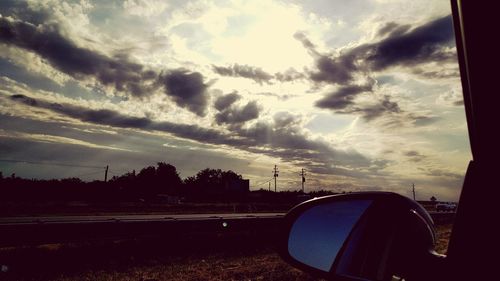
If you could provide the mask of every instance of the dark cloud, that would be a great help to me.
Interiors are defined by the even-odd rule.
[[[155,88],[152,85],[157,77],[156,72],[149,70],[145,70],[142,65],[128,61],[126,57],[120,56],[111,58],[93,51],[78,46],[74,43],[61,35],[60,28],[56,25],[34,25],[30,23],[17,20],[13,20],[3,17],[0,20],[0,42],[16,46],[36,53],[46,60],[54,67],[63,72],[76,78],[89,77],[94,77],[104,85],[113,86],[117,91],[126,92],[139,97],[149,94]]]
[[[364,120],[368,122],[385,115],[390,114],[394,114],[401,113],[402,111],[399,106],[396,102],[390,100],[390,96],[385,95],[374,104],[361,105],[352,103],[341,109],[337,109],[335,112],[341,114],[359,114]]]
[[[235,102],[241,98],[241,97],[235,90],[235,92],[222,96],[218,97],[214,103],[214,107],[219,111],[222,111],[230,106]]]
[[[29,3],[27,1],[11,0],[2,0],[0,3],[0,15],[7,17],[11,17],[21,19],[25,21],[29,22],[35,25],[38,25],[43,23],[50,19],[50,14],[46,11],[40,9],[36,10],[31,7],[29,7]]]
[[[132,117],[123,115],[111,110],[104,109],[98,110],[88,109],[81,107],[68,104],[51,103],[46,101],[38,100],[22,95],[12,95],[11,99],[25,104],[34,107],[47,109],[82,121],[99,124],[108,125],[116,127],[131,128],[147,128],[152,122],[146,118]]]
[[[412,150],[410,151],[408,151],[403,154],[406,156],[411,157],[420,156],[420,153],[416,151]]]
[[[312,140],[308,138],[300,131],[300,127],[291,124],[281,127],[267,123],[262,122],[258,122],[252,126],[244,128],[240,127],[234,128],[234,132],[243,137],[252,140],[251,147],[253,152],[260,153],[280,158],[284,160],[292,163],[309,161],[315,165],[326,167],[330,167],[334,165],[340,167],[357,169],[369,167],[374,162],[356,151],[345,151],[334,149],[325,142],[317,140]]]
[[[419,170],[424,171],[426,175],[436,177],[444,177],[460,179],[460,180],[463,179],[464,175],[463,174],[459,174],[443,170],[443,169],[423,168],[419,168]]]
[[[275,73],[274,78],[279,81],[284,82],[289,82],[298,80],[306,78],[306,75],[303,73],[299,72],[292,68],[290,69],[289,69],[284,72]]]
[[[67,80],[61,85],[55,82],[55,81],[48,77],[35,72],[20,65],[15,64],[11,59],[4,58],[0,58],[0,77],[7,77],[15,81],[28,85],[32,89],[55,92],[61,93],[69,97],[76,98],[80,98],[88,100],[94,98],[92,94],[84,88],[77,82],[73,80]]]
[[[413,66],[421,63],[445,61],[455,58],[455,54],[443,51],[443,47],[449,47],[453,45],[454,34],[451,16],[449,15],[444,17],[436,19],[421,26],[415,28],[408,31],[409,26],[405,25],[397,25],[390,24],[383,27],[378,33],[385,33],[390,32],[386,38],[374,43],[365,44],[343,52],[338,57],[332,58],[325,56],[318,57],[316,63],[318,70],[310,75],[312,80],[319,82],[326,82],[344,84],[352,79],[354,73],[368,70],[375,71],[379,71],[388,67],[401,65],[406,66]]]
[[[390,96],[385,95],[374,104],[366,105],[356,104],[354,101],[355,97],[362,93],[372,91],[376,80],[370,80],[366,85],[353,85],[341,87],[338,91],[332,93],[317,101],[315,105],[320,108],[334,109],[336,113],[345,114],[360,114],[365,121],[371,121],[386,114],[400,113],[401,110],[397,102],[391,101]]]
[[[155,130],[174,134],[179,137],[190,139],[203,142],[218,144],[229,144],[233,143],[231,137],[223,134],[215,130],[203,128],[196,125],[177,124],[170,122],[156,122],[144,117],[136,117],[128,116],[112,110],[96,110],[68,104],[51,103],[46,101],[38,100],[22,95],[12,95],[10,99],[31,106],[39,108],[47,109],[60,114],[76,119],[100,125],[105,125],[123,128],[132,128],[148,130]]]
[[[92,125],[91,123],[79,124],[67,124],[53,121],[29,119],[11,115],[4,115],[0,114],[0,123],[1,121],[3,131],[12,132],[21,131],[30,134],[42,134],[47,135],[62,136],[74,139],[82,140],[89,143],[96,143],[107,146],[112,146],[118,143],[123,149],[122,143],[135,141],[137,139],[128,139],[130,135],[122,134],[122,130],[116,127],[112,129],[104,129],[96,125]],[[137,146],[129,148],[133,151]],[[146,148],[141,147],[141,151]]]
[[[261,108],[256,101],[251,101],[242,107],[238,107],[232,106],[225,109],[221,111],[215,115],[215,119],[218,124],[224,124],[222,123],[231,124],[239,124],[258,118]]]
[[[411,28],[411,25],[400,25],[394,22],[389,22],[384,25],[378,32],[378,36],[383,36],[389,34],[389,36],[395,36],[403,34]]]
[[[413,123],[416,126],[426,126],[434,123],[440,120],[441,118],[434,116],[428,116],[422,115],[410,114],[408,117]]]
[[[95,51],[77,46],[74,42],[63,36],[59,26],[55,24],[43,24],[35,25],[29,22],[0,17],[0,42],[12,45],[38,54],[55,68],[77,79],[88,77],[93,77],[103,85],[113,87],[116,91],[125,93],[139,98],[151,95],[159,86],[163,86],[166,93],[171,96],[174,102],[179,106],[187,109],[200,116],[204,116],[207,104],[206,90],[208,85],[203,83],[203,76],[197,72],[191,72],[181,69],[163,72],[159,75],[156,70],[147,69],[141,64],[131,62],[125,53],[110,57],[99,53]]]
[[[450,47],[453,43],[454,36],[451,16],[446,16],[434,20],[428,23],[410,30],[408,25],[398,25],[394,23],[389,23],[380,30],[379,34],[388,34],[388,36],[378,42],[361,45],[350,50],[346,50],[337,57],[331,57],[323,55],[318,55],[316,61],[317,71],[311,73],[310,77],[313,81],[343,84],[350,82],[356,73],[363,73],[367,71],[379,71],[389,67],[401,65],[404,66],[413,66],[421,63],[432,62],[448,61],[455,58],[455,54],[443,50],[443,47]]]
[[[271,84],[273,79],[282,82],[289,82],[298,80],[302,79],[306,77],[304,73],[299,72],[292,68],[287,70],[284,72],[278,72],[273,75],[264,71],[260,68],[244,65],[235,64],[227,67],[217,66],[212,66],[213,70],[218,74],[222,76],[237,77],[241,77],[253,80],[260,84],[264,83]]]
[[[304,33],[298,32],[294,34],[294,38],[300,41],[315,59],[316,70],[309,73],[309,78],[316,82],[323,82],[335,84],[345,84],[351,81],[353,78],[352,74],[358,70],[358,66],[355,64],[353,55],[347,54],[343,54],[337,57],[331,57],[327,55],[320,54],[316,49],[316,47],[307,37]]]
[[[305,34],[301,32],[297,32],[294,34],[294,38],[301,42],[304,47],[305,48],[314,55],[317,55],[318,53],[316,50],[316,46],[307,38],[306,34]]]
[[[355,48],[351,53],[356,57],[361,57],[367,60],[371,70],[377,71],[396,65],[412,66],[418,64],[431,61],[435,62],[444,61],[455,59],[455,54],[446,53],[441,49],[444,47],[452,46],[454,37],[453,25],[451,15],[436,19],[428,23],[403,33],[399,32],[389,34],[392,35],[374,44],[366,45]]]
[[[349,56],[342,56],[335,58],[331,58],[327,56],[320,56],[316,61],[317,71],[310,73],[310,79],[316,82],[324,82],[334,84],[345,84],[352,81],[353,77],[353,73],[359,70],[359,67],[355,63],[353,57]]]
[[[205,116],[208,99],[206,92],[208,85],[203,82],[203,77],[200,73],[187,71],[188,70],[175,70],[161,75],[160,80],[165,87],[166,93],[171,96],[178,105],[187,109],[200,116]]]
[[[310,73],[311,81],[342,85],[336,92],[330,93],[315,103],[316,107],[331,109],[339,113],[360,113],[365,120],[369,121],[379,117],[386,113],[392,114],[401,112],[399,105],[386,96],[375,105],[363,106],[355,104],[355,97],[364,92],[372,92],[374,82],[363,85],[353,84],[354,77],[362,75],[373,81],[369,74],[374,71],[379,71],[394,66],[413,66],[428,62],[443,62],[456,59],[455,54],[443,49],[453,45],[454,36],[451,15],[433,20],[428,23],[410,30],[410,26],[393,23],[388,23],[379,31],[379,35],[388,35],[375,43],[365,44],[343,52],[338,57],[332,57],[320,54],[314,50],[314,45],[302,34],[296,34],[295,38],[301,41],[306,48],[311,51],[316,58],[316,70]]]
[[[105,125],[122,128],[132,128],[153,131],[165,132],[181,138],[193,140],[202,143],[220,145],[226,145],[247,151],[280,158],[284,161],[295,164],[309,162],[316,167],[325,166],[324,170],[332,173],[331,167],[336,166],[336,172],[346,168],[352,174],[356,173],[356,169],[380,167],[380,163],[369,159],[355,151],[344,151],[335,149],[325,142],[317,140],[311,140],[301,132],[300,127],[290,122],[272,124],[261,122],[248,126],[230,126],[230,133],[224,133],[213,129],[205,128],[195,125],[176,124],[171,122],[158,122],[145,118],[128,116],[112,110],[95,110],[73,105],[54,103],[35,99],[22,95],[12,95],[9,99],[33,107],[45,109],[79,120],[100,125]],[[253,108],[255,104],[251,102],[244,107]]]
[[[423,155],[417,151],[413,150],[409,150],[409,151],[404,152],[404,156],[408,157],[410,161],[415,162],[419,162],[426,158],[426,157],[427,156]]]
[[[362,113],[362,117],[367,121],[370,121],[379,117],[387,113],[388,114],[400,113],[401,111],[400,107],[399,106],[396,102],[391,101],[389,96],[385,95],[376,105],[364,107],[357,108],[357,111]]]
[[[426,71],[418,68],[413,70],[412,73],[423,77],[429,79],[445,79],[454,78],[459,79],[460,77],[460,73],[457,65],[457,67],[455,68],[450,70],[430,71]]]
[[[253,66],[235,64],[227,67],[217,66],[212,66],[214,71],[218,74],[224,76],[237,77],[241,77],[251,79],[255,81],[260,84],[264,83],[262,82],[270,83],[270,81],[274,76],[264,71],[260,68],[252,67]]]
[[[356,96],[362,93],[372,91],[373,87],[375,83],[375,80],[371,79],[364,85],[350,85],[341,87],[340,89],[327,95],[321,99],[317,101],[315,105],[320,108],[325,108],[337,110],[341,110],[353,105],[353,101]]]
[[[253,93],[253,95],[263,96],[268,97],[273,97],[280,100],[285,101],[291,98],[297,97],[297,95],[287,94],[280,94],[269,92],[262,92],[258,93]]]
[[[279,112],[274,115],[273,119],[276,127],[279,128],[287,127],[293,125],[298,125],[301,121],[300,117],[294,115],[290,113],[285,111],[286,112]]]

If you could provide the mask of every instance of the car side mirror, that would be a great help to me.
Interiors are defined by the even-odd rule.
[[[431,271],[438,269],[437,265],[442,258],[433,251],[435,242],[435,233],[431,217],[418,203],[398,194],[386,192],[367,192],[328,196],[307,201],[293,208],[286,216],[279,243],[280,254],[284,260],[296,267],[321,278],[336,280],[390,280],[396,276],[411,280],[425,279],[436,273]]]

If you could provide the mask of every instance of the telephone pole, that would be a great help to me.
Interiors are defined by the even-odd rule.
[[[415,190],[415,186],[413,182],[412,186],[413,200],[416,201]]]
[[[269,181],[268,184],[269,184],[268,189],[269,192],[271,189],[270,190],[271,186],[271,181]]]
[[[107,182],[108,173],[109,165],[107,165],[105,171],[105,175],[104,182]]]
[[[275,186],[275,192],[277,192],[277,179],[279,171],[278,170],[277,165],[275,165],[273,170],[273,174]]]
[[[305,176],[306,174],[304,169],[302,169],[300,174],[302,179],[301,181],[302,183],[302,192],[304,193]]]

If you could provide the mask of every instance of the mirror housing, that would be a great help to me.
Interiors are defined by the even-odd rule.
[[[388,192],[362,192],[328,196],[310,200],[298,205],[287,213],[279,240],[279,252],[283,259],[293,266],[318,277],[333,280],[391,280],[394,276],[403,277],[407,280],[418,280],[424,277],[437,276],[434,270],[439,268],[438,264],[442,257],[433,252],[436,238],[432,219],[425,209],[413,200],[397,194]]]

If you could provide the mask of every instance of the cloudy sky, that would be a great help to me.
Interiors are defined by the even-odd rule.
[[[205,1],[164,0],[90,1],[4,1],[0,4],[0,172],[29,178],[80,177],[87,180],[102,179],[105,165],[110,165],[111,176],[163,161],[176,165],[183,179],[206,167],[234,170],[251,180],[251,189],[267,188],[274,164],[279,167],[278,189],[299,190],[301,179],[298,172],[303,168],[307,171],[306,190],[329,189],[339,191],[388,190],[411,195],[411,184],[415,183],[418,199],[427,199],[433,195],[442,200],[457,200],[470,154],[453,31],[448,0],[402,1],[397,0],[313,1]]]

